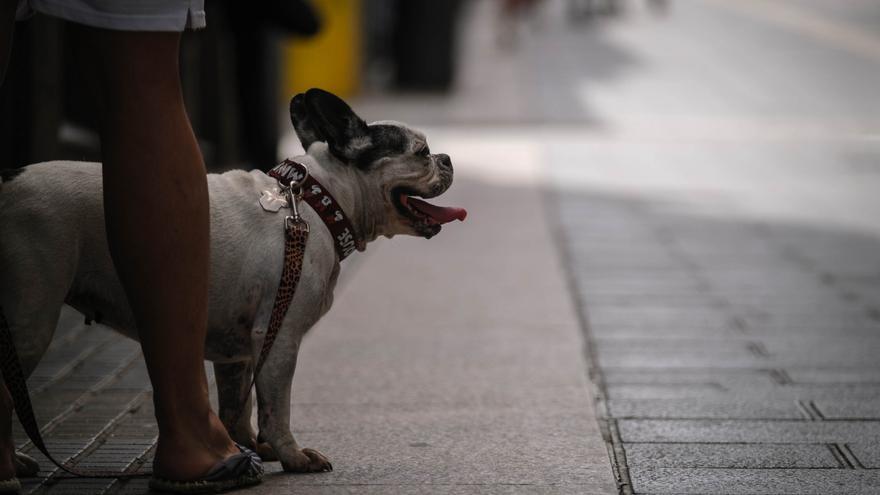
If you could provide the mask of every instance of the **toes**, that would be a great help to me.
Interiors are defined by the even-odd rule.
[[[281,456],[282,467],[288,472],[305,473],[325,472],[332,471],[333,467],[328,458],[319,452],[313,449],[305,448],[294,452],[291,456]]]
[[[319,452],[313,449],[306,448],[301,451],[310,459],[310,471],[315,472],[328,472],[334,470],[328,458]]]

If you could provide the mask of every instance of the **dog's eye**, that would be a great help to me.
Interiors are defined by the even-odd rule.
[[[417,153],[418,157],[419,156],[427,157],[430,153],[430,150],[428,146],[426,145],[420,149]]]

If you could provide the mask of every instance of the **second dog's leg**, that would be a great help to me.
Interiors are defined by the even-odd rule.
[[[252,377],[252,362],[241,362],[237,363],[213,363],[218,392],[219,412],[221,420],[234,441],[256,451],[264,461],[278,460],[268,443],[258,442],[258,438],[251,424],[251,414],[253,406],[253,394],[248,393],[246,402],[242,407],[241,400],[251,383]],[[239,408],[242,409],[236,424],[231,423]]]
[[[251,425],[252,400],[249,393],[245,405],[241,407],[241,400],[245,393],[246,387],[250,385],[252,369],[250,362],[240,362],[236,363],[213,363],[218,392],[219,414],[220,418],[233,440],[252,449],[256,447],[256,435]],[[236,424],[230,424],[239,407],[243,408]]]

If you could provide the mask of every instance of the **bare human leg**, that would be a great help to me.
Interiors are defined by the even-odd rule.
[[[7,389],[4,384],[0,381],[0,481],[9,479],[15,477],[16,473],[14,461],[14,445],[12,435],[12,420],[13,408],[12,399]]]
[[[83,28],[83,34],[91,54],[97,59],[97,88],[102,100],[101,123],[105,211],[108,239],[113,260],[137,322],[139,336],[154,391],[154,400],[160,436],[153,469],[157,477],[173,480],[192,480],[206,473],[216,462],[238,452],[218,417],[211,411],[204,365],[204,346],[206,334],[209,261],[209,218],[206,170],[185,110],[181,91],[178,61],[180,33],[130,32]]]
[[[12,436],[12,422],[13,406],[11,397],[4,383],[0,379],[0,481],[9,479],[15,476],[14,453],[14,446]],[[15,0],[0,0],[0,86],[2,86],[8,64],[11,49],[17,3]]]

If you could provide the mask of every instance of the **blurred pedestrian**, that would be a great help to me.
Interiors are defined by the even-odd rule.
[[[500,19],[497,36],[497,42],[500,47],[508,49],[514,48],[517,44],[519,39],[520,24],[534,17],[538,6],[542,0],[501,0]]]

